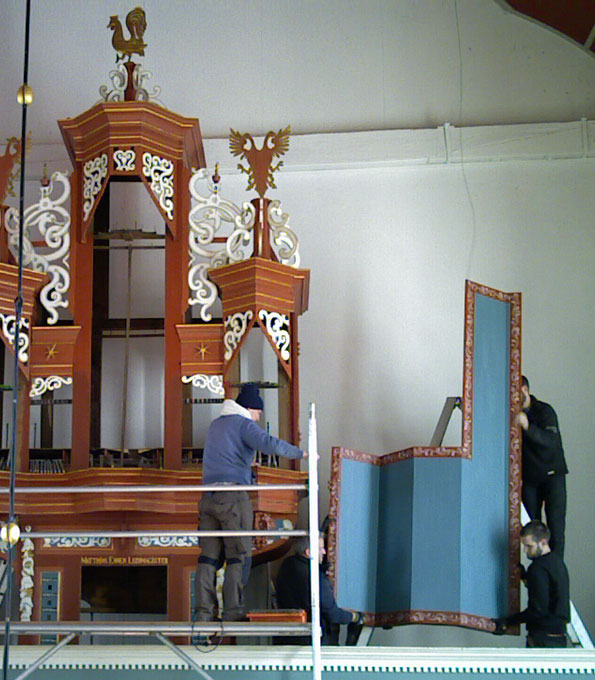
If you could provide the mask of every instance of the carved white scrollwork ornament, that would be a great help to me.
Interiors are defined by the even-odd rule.
[[[100,86],[99,91],[101,98],[99,101],[110,102],[120,102],[124,100],[128,79],[127,71],[123,63],[119,63],[117,68],[109,72],[109,76],[112,85],[112,89],[110,89],[105,85]]]
[[[152,101],[161,105],[164,106],[160,99],[158,98],[161,92],[161,88],[159,86],[155,86],[152,92],[149,92],[144,85],[146,80],[152,78],[152,73],[149,71],[144,71],[141,65],[137,64],[133,72],[133,86],[136,92],[136,100],[141,101]]]
[[[83,196],[84,200],[83,207],[83,214],[85,222],[89,218],[95,203],[95,199],[100,192],[102,187],[103,181],[107,176],[108,170],[108,155],[104,154],[86,162],[83,167],[83,176],[84,180],[83,189]]]
[[[109,72],[109,77],[112,85],[111,89],[105,85],[100,86],[99,93],[101,98],[98,102],[120,102],[125,101],[125,94],[128,83],[128,73],[124,63],[119,63],[117,68]],[[136,64],[132,77],[136,101],[153,101],[163,106],[162,102],[158,98],[161,92],[161,88],[156,85],[151,93],[145,88],[145,81],[153,76],[150,71],[143,71],[141,64]]]
[[[277,254],[281,263],[294,267],[299,267],[300,261],[300,256],[298,250],[299,244],[297,236],[289,226],[289,214],[282,211],[280,201],[272,200],[268,207],[268,221],[271,228],[271,241],[276,248]]]
[[[219,375],[193,374],[195,375],[182,376],[182,382],[186,384],[192,384],[192,386],[199,388],[206,389],[215,394],[222,396],[224,396],[223,376]]]
[[[217,288],[208,278],[209,263],[194,262],[190,267],[188,277],[189,283],[189,287],[192,292],[192,296],[188,301],[190,305],[201,305],[200,314],[201,320],[207,322],[212,319],[212,315],[209,310],[217,299],[218,295]],[[191,263],[194,261],[191,256]]]
[[[290,348],[290,329],[288,316],[277,312],[269,312],[265,310],[259,310],[259,320],[264,321],[267,333],[279,351],[281,358],[285,361],[289,361],[290,357],[289,346]]]
[[[154,536],[150,537],[138,537],[137,540],[139,547],[153,547],[164,548],[177,547],[181,548],[188,547],[195,547],[199,545],[199,541],[198,537],[192,536]]]
[[[256,213],[254,205],[249,202],[243,203],[241,208],[220,195],[219,186],[212,179],[213,171],[202,169],[193,173],[189,185],[193,206],[189,214],[189,238],[190,260],[188,282],[192,295],[189,299],[189,305],[200,305],[200,316],[203,321],[210,321],[212,317],[210,311],[218,296],[217,287],[206,277],[209,269],[244,260],[250,257]],[[299,267],[298,238],[289,226],[289,216],[281,210],[279,201],[271,201],[267,216],[271,231],[271,241],[281,262],[290,266]],[[225,243],[215,242],[225,236]]]
[[[234,352],[247,330],[249,322],[253,317],[253,313],[250,309],[245,312],[238,312],[225,318],[225,325],[224,344],[225,350],[224,357],[226,361],[229,361]]]
[[[246,249],[251,240],[251,232],[254,226],[255,214],[254,206],[245,202],[241,209],[233,203],[221,197],[218,186],[212,181],[211,174],[206,168],[193,173],[189,185],[190,192],[195,204],[189,213],[189,238],[190,262],[188,280],[192,295],[189,299],[189,305],[200,305],[200,316],[203,321],[210,321],[212,316],[209,310],[217,299],[217,287],[206,277],[209,269],[245,259],[248,255]],[[216,236],[226,236],[226,241],[224,246],[213,242]],[[203,195],[199,190],[200,183],[206,184],[208,195]]]
[[[27,363],[28,359],[28,351],[30,343],[29,334],[29,329],[30,325],[28,319],[21,317],[20,322],[18,344],[19,342],[18,353],[18,358],[23,363]],[[8,341],[10,345],[14,346],[16,331],[16,316],[0,314],[0,321],[2,325],[2,332]]]
[[[27,532],[22,534],[21,557],[21,570],[20,597],[19,608],[21,621],[31,621],[33,610],[34,578],[35,574],[34,569],[34,543],[32,539],[27,537]],[[26,527],[26,531],[30,532],[30,527]]]
[[[233,203],[221,197],[218,186],[212,180],[212,171],[201,169],[193,174],[188,185],[194,204],[189,214],[189,239],[190,261],[188,281],[192,295],[188,301],[190,305],[200,305],[200,316],[203,321],[210,321],[212,317],[210,310],[218,295],[216,286],[206,277],[209,269],[248,258],[246,247],[250,244],[255,218],[255,210],[251,203],[246,203],[240,208]],[[225,245],[213,242],[216,237],[226,236]],[[198,188],[201,183],[206,184],[207,194],[202,194]]]
[[[70,182],[64,173],[54,171],[47,185],[41,185],[39,202],[28,207],[24,210],[23,241],[23,265],[36,271],[48,274],[51,280],[40,290],[40,302],[48,313],[48,324],[53,325],[59,320],[58,308],[68,308],[68,301],[66,297],[70,287],[69,259],[70,251],[70,215],[64,205],[69,198],[71,191]],[[9,247],[14,256],[18,258],[19,242],[19,215],[17,209],[11,208],[6,212],[6,229],[9,236]],[[45,241],[48,252],[38,253],[31,243],[31,232],[33,228],[37,229]],[[57,197],[51,198],[56,187],[60,188]]]
[[[125,172],[133,172],[135,168],[136,153],[134,149],[116,149],[113,154],[114,166],[115,170]]]
[[[150,189],[158,200],[160,206],[170,220],[173,219],[174,207],[174,203],[172,199],[174,195],[174,165],[172,161],[146,152],[142,157],[142,171],[144,175],[150,182]]]
[[[38,377],[34,378],[29,394],[30,398],[36,398],[41,396],[47,391],[52,391],[58,389],[64,385],[71,385],[73,381],[71,377],[51,376],[46,377]]]
[[[44,538],[44,547],[61,548],[107,548],[111,547],[112,539],[108,537],[68,536],[63,537],[56,537]]]

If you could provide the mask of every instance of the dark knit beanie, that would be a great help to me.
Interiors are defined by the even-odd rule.
[[[264,404],[259,392],[259,388],[253,384],[246,384],[243,385],[239,394],[235,401],[240,405],[245,408],[257,410],[263,410]]]

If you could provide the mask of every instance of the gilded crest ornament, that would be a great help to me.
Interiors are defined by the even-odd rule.
[[[118,15],[112,15],[107,27],[113,31],[112,44],[114,48],[118,53],[116,59],[116,63],[127,56],[129,62],[134,53],[144,57],[144,49],[147,45],[143,40],[144,33],[146,29],[146,16],[144,10],[140,7],[136,7],[127,14],[125,21],[127,27],[130,34],[130,38],[124,38],[123,29],[120,21]]]
[[[276,132],[270,131],[266,134],[262,148],[258,149],[253,138],[249,133],[243,134],[231,129],[229,137],[231,155],[242,157],[249,164],[248,168],[238,162],[238,169],[248,175],[249,180],[247,190],[254,188],[262,199],[268,188],[276,188],[273,173],[283,166],[282,160],[273,166],[273,160],[286,153],[289,148],[289,139],[291,131],[290,124],[287,127]]]

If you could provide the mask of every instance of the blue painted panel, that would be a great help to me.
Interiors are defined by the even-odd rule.
[[[473,460],[463,462],[462,493],[461,499],[462,519],[461,528],[462,534],[461,611],[491,617],[504,615],[507,609],[508,593],[508,500],[509,478],[508,464],[509,446],[509,346],[510,304],[476,293],[475,301],[473,409]]]
[[[412,568],[411,561],[413,479],[413,459],[387,465],[380,469],[380,493],[378,547],[378,582],[376,608],[377,613],[405,610],[410,609],[411,581]]]
[[[348,459],[342,459],[342,465],[340,499],[340,516],[337,559],[337,601],[340,607],[362,611],[375,612],[376,596],[377,545],[378,529],[379,482],[380,466]]]
[[[461,562],[460,542],[461,506],[461,459],[436,458],[432,459],[419,458],[414,460],[413,538],[412,547],[412,585],[411,610],[460,611],[460,591],[459,587]]]
[[[380,613],[404,610],[456,611],[487,617],[505,615],[508,602],[509,462],[510,336],[510,304],[476,293],[475,298],[472,460],[431,458],[397,462],[380,467],[344,459],[340,502],[341,518],[338,552],[338,599],[341,606]]]

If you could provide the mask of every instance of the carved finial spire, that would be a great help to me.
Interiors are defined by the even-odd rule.
[[[49,186],[50,182],[50,181],[48,177],[48,170],[47,163],[44,163],[43,167],[42,176],[40,182],[43,188]]]

